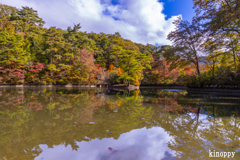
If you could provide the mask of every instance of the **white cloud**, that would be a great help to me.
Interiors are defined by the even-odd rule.
[[[148,129],[145,128],[136,129],[126,133],[121,134],[118,139],[108,138],[104,138],[101,140],[97,139],[93,139],[88,142],[85,141],[77,142],[76,143],[79,147],[78,151],[73,151],[70,145],[65,148],[63,144],[52,147],[54,148],[48,148],[47,145],[40,145],[40,147],[43,151],[39,156],[35,158],[35,160],[48,159],[67,160],[65,159],[78,160],[101,160],[106,159],[111,160],[118,159],[125,160],[129,159],[133,160],[135,159],[144,160],[148,159],[155,160],[166,158],[166,159],[175,157],[175,151],[172,151],[168,146],[168,142],[172,140],[172,137],[168,135],[168,133],[163,129],[159,127],[155,127]],[[117,151],[115,152],[108,151],[108,147],[111,147]],[[166,157],[167,155],[170,157]]]
[[[46,23],[45,27],[56,26],[65,29],[69,26],[73,26],[73,24],[80,23],[82,27],[82,31],[92,32],[98,33],[103,32],[108,34],[112,34],[119,31],[123,38],[133,40],[131,41],[144,44],[148,43],[153,44],[172,44],[166,40],[167,34],[175,28],[172,23],[177,16],[174,16],[167,20],[165,20],[165,15],[162,13],[163,9],[163,3],[157,2],[157,0],[135,0],[119,1],[119,5],[112,5],[109,0],[50,0],[52,1],[46,0],[17,0],[1,0],[1,3],[14,6],[21,9],[21,6],[27,6],[32,7],[37,10],[39,15]]]

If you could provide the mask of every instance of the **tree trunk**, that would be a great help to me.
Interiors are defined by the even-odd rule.
[[[50,62],[52,65],[52,54],[53,56],[52,51],[52,46],[51,44],[51,49]],[[52,78],[53,74],[52,69],[50,72],[52,73],[50,73]]]
[[[213,61],[213,66],[212,77],[214,77],[214,71],[215,65],[215,61]]]
[[[235,76],[235,78],[237,74],[236,69],[236,59],[235,55],[236,57],[234,48],[232,48],[233,52],[234,61],[234,65],[235,69],[234,67]]]
[[[197,61],[197,65],[196,63],[197,71],[198,76],[200,76],[199,63],[198,59]]]

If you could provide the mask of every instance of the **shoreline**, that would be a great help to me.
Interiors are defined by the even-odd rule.
[[[231,92],[240,93],[240,89],[238,88],[190,88],[185,86],[171,85],[153,85],[135,86],[115,86],[99,85],[78,85],[74,84],[60,85],[42,85],[24,84],[17,85],[11,84],[0,84],[0,88],[9,87],[23,88],[26,87],[48,87],[46,88],[56,87],[75,88],[97,88],[116,89],[127,89],[131,90],[149,88],[168,89],[181,89],[186,90],[192,92],[196,91],[207,92]]]
[[[115,86],[99,85],[100,84],[96,85],[77,85],[73,84],[63,85],[35,85],[23,84],[19,85],[9,84],[0,84],[0,88],[9,87],[21,88],[28,87],[46,87],[50,88],[53,87],[57,87],[74,88],[98,88],[115,89],[127,89],[132,90],[141,88],[138,86]]]
[[[64,85],[34,85],[24,84],[18,85],[6,84],[2,84],[1,83],[0,88],[3,87],[14,87],[18,88],[27,87],[62,87],[71,88],[75,87],[84,88],[101,88],[101,86],[97,85],[70,85],[72,84]]]

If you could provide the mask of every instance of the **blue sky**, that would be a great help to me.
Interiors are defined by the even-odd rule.
[[[193,0],[158,0],[158,2],[163,2],[164,4],[164,8],[163,12],[166,16],[166,19],[171,18],[171,16],[177,15],[181,14],[184,21],[185,20],[191,21],[193,16],[195,15],[193,7]],[[111,3],[114,5],[118,5],[120,0],[111,0]]]
[[[195,14],[193,7],[193,0],[159,0],[159,2],[163,2],[164,4],[164,8],[163,13],[167,15],[167,18],[169,18],[173,15],[177,15],[181,14],[184,21],[185,20],[191,21]]]
[[[80,23],[82,27],[81,31],[100,33],[101,32],[108,34],[114,34],[115,32],[119,32],[123,38],[128,39],[134,42],[145,44],[150,43],[150,44],[159,45],[171,44],[171,42],[166,39],[168,34],[176,28],[172,23],[179,15],[185,20],[191,20],[194,15],[193,4],[192,0],[1,0],[1,3],[21,8],[21,6],[28,6],[38,11],[38,15],[46,22],[45,27],[55,26],[64,29],[75,24]]]

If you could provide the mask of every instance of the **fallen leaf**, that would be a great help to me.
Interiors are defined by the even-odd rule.
[[[114,151],[114,149],[110,147],[107,149],[110,151]]]
[[[95,124],[95,122],[89,122],[89,124]]]

